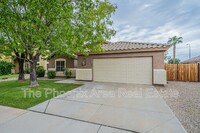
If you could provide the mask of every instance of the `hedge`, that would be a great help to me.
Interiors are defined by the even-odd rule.
[[[6,75],[11,74],[11,71],[12,67],[16,66],[15,65],[9,62],[1,61],[0,62],[0,75]]]

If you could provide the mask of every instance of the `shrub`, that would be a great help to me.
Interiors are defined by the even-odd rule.
[[[47,73],[48,78],[50,79],[54,79],[56,76],[56,71],[49,70]]]
[[[174,64],[173,59],[174,58],[170,58],[168,61],[168,64]],[[175,59],[175,64],[179,64],[181,62],[180,59],[176,58]]]
[[[4,75],[11,74],[11,71],[12,67],[16,66],[15,65],[9,62],[7,62],[1,61],[0,64],[0,75]]]
[[[25,74],[30,74],[30,68],[26,68],[24,71]]]
[[[66,77],[66,78],[70,78],[72,74],[72,72],[67,68],[66,67],[64,73]]]
[[[44,77],[45,75],[45,68],[44,70],[43,66],[38,66],[36,69],[37,78],[38,77]]]

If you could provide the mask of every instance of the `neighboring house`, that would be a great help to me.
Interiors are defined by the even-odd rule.
[[[14,65],[15,63],[15,67],[14,68],[13,66],[12,73],[18,73],[19,72],[19,68],[18,61],[17,60],[12,58],[13,57],[9,57],[7,56],[1,55],[1,57],[0,61],[4,61],[13,63]],[[48,61],[43,59],[40,57],[39,56],[37,64],[40,66],[43,66],[46,71],[48,66]],[[28,62],[25,62],[24,65],[25,70],[26,68],[30,68],[30,66]]]
[[[46,71],[48,68],[48,61],[44,59],[40,56],[37,60],[37,65],[39,66],[43,66]],[[15,73],[18,73],[19,71],[19,67],[18,62],[16,59],[14,60],[15,68],[14,66]],[[30,68],[30,66],[29,62],[25,62],[24,65],[25,70],[26,68]]]
[[[180,63],[187,64],[200,63],[200,54],[199,56],[186,60]]]
[[[54,57],[49,60],[49,70],[57,70],[57,76],[63,76],[63,72],[64,68],[68,67],[69,69],[73,71],[73,74],[76,78],[76,80],[86,80],[93,81],[123,83],[149,84],[166,84],[166,73],[164,69],[164,52],[171,46],[166,44],[147,43],[129,42],[107,42],[101,46],[106,50],[104,52],[98,53],[89,53],[89,56],[77,55],[77,60],[75,59],[69,58],[65,56],[58,57]]]

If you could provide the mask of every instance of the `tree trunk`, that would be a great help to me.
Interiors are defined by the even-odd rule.
[[[19,67],[19,71],[18,80],[20,81],[24,81],[25,80],[24,75],[24,67],[25,57],[25,53],[20,53],[22,54],[15,52],[14,52],[16,56],[17,62],[18,60]]]
[[[29,55],[30,59],[30,86],[32,87],[39,86],[38,82],[37,81],[36,68],[37,64],[37,60],[33,55]]]
[[[173,64],[176,64],[176,45],[174,45],[173,52]]]
[[[24,81],[25,80],[24,75],[24,59],[19,59],[18,57],[17,61],[18,60],[19,67],[19,71],[18,80],[20,81]]]

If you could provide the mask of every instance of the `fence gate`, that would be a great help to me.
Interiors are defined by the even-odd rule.
[[[167,75],[167,80],[170,81],[187,81],[198,82],[199,80],[199,75],[200,77],[199,70],[199,66],[200,68],[199,64],[166,64],[165,67]]]

